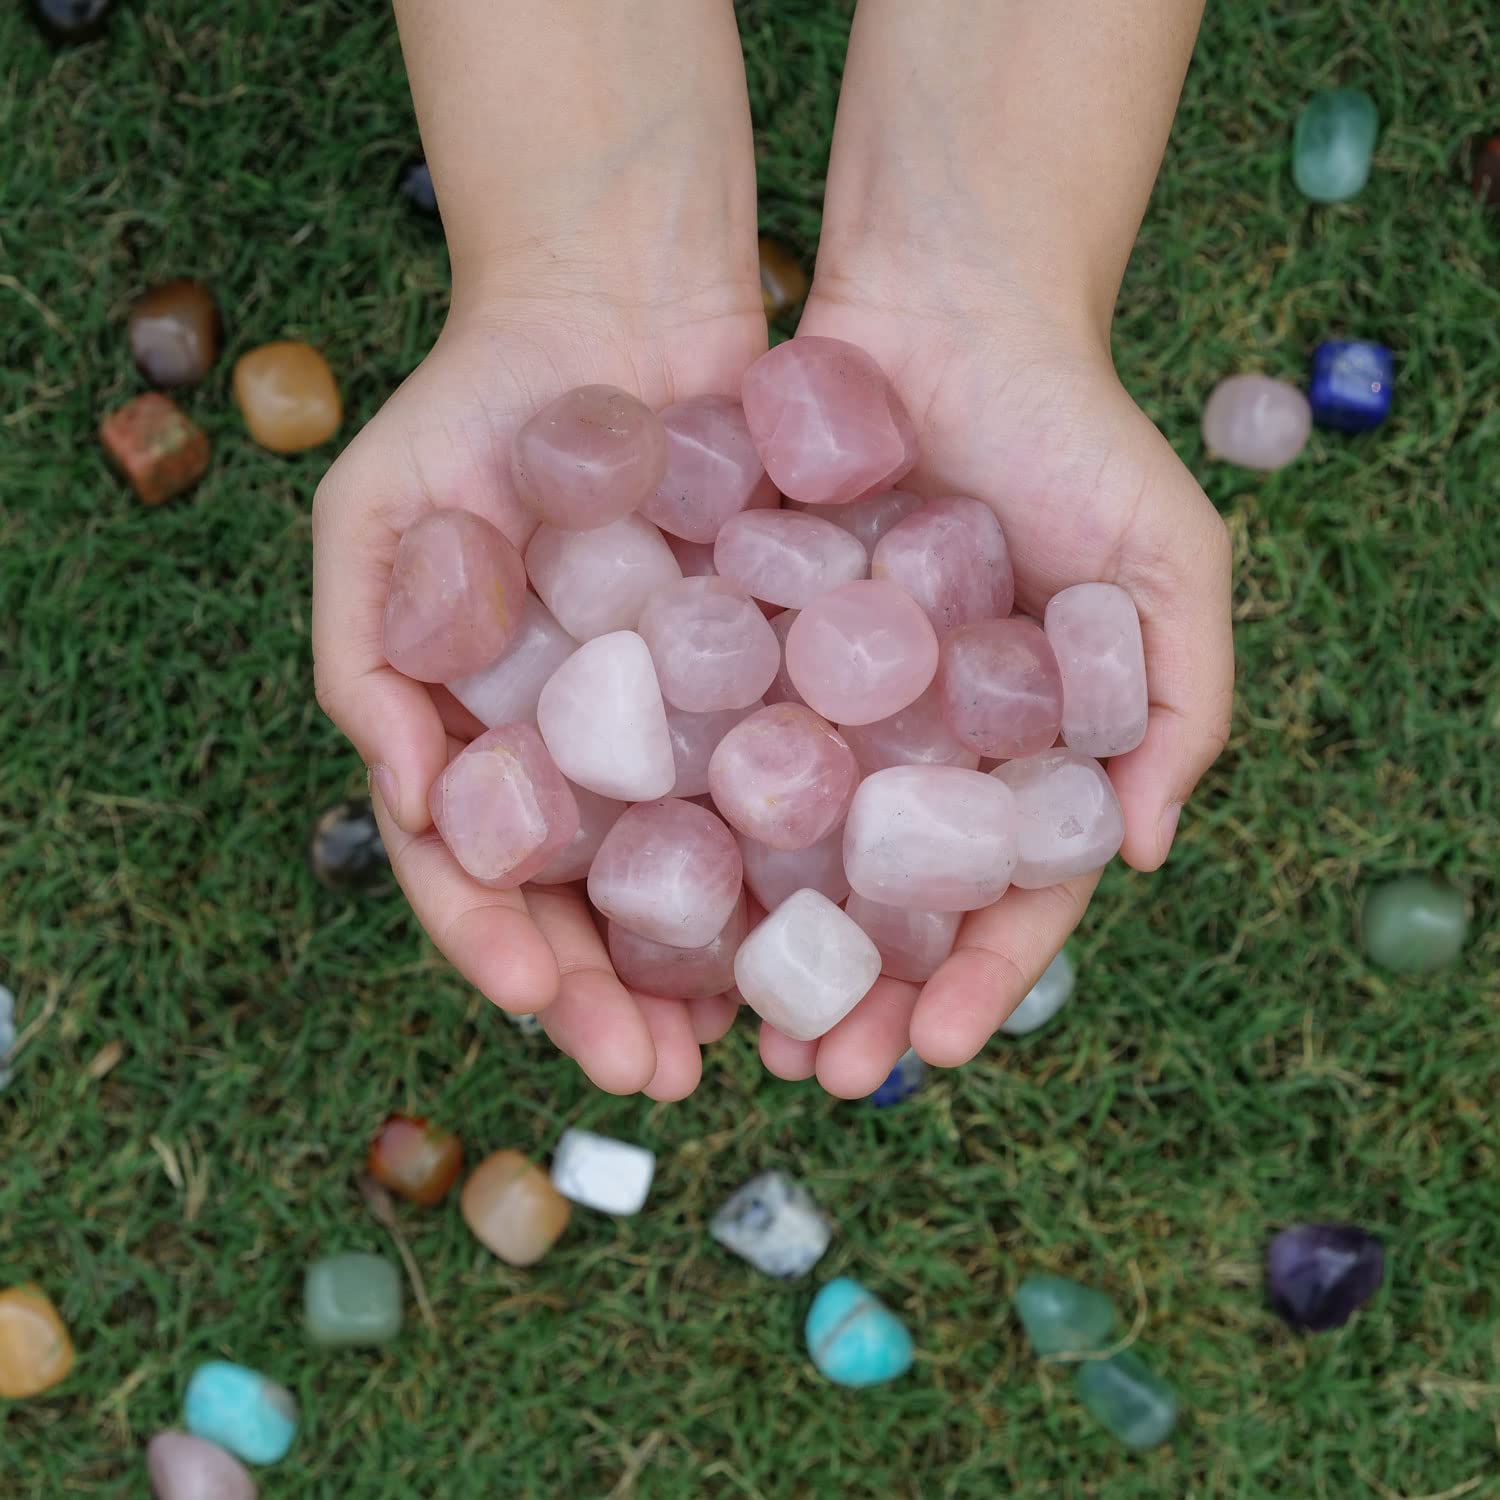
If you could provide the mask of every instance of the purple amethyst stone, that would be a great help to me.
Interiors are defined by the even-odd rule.
[[[1284,1229],[1271,1240],[1267,1257],[1267,1289],[1272,1308],[1293,1327],[1322,1332],[1339,1327],[1376,1292],[1384,1279],[1385,1257],[1381,1242],[1357,1226],[1329,1224],[1303,1224]]]

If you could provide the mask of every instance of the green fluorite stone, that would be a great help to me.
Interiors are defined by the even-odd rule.
[[[1125,1445],[1133,1449],[1146,1449],[1165,1441],[1175,1426],[1178,1413],[1177,1397],[1171,1387],[1152,1373],[1135,1353],[1128,1350],[1107,1359],[1080,1363],[1074,1380],[1078,1398],[1096,1420]]]
[[[1014,1301],[1019,1318],[1035,1352],[1040,1355],[1094,1351],[1107,1347],[1114,1339],[1117,1319],[1113,1304],[1105,1295],[1074,1281],[1054,1275],[1034,1275],[1023,1280],[1016,1292]]]
[[[383,1256],[357,1252],[331,1256],[313,1263],[307,1271],[304,1292],[305,1330],[312,1343],[332,1347],[382,1344],[393,1340],[399,1334],[402,1318],[402,1290],[400,1274],[395,1265]]]
[[[1306,105],[1295,124],[1293,143],[1293,176],[1298,190],[1318,202],[1336,202],[1355,197],[1368,180],[1378,128],[1378,114],[1373,100],[1363,90],[1346,89],[1316,94]]]
[[[1468,926],[1462,894],[1425,876],[1413,875],[1399,878],[1373,890],[1365,900],[1361,924],[1365,953],[1377,965],[1396,972],[1426,974],[1447,966],[1457,957],[1463,946]]]

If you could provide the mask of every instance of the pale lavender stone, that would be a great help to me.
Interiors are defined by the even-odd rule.
[[[1277,470],[1295,459],[1308,441],[1312,424],[1312,410],[1303,392],[1286,382],[1258,374],[1242,374],[1223,379],[1212,391],[1202,415],[1202,436],[1210,455],[1240,466],[1265,471]]]
[[[155,1500],[256,1500],[257,1488],[250,1474],[234,1456],[215,1443],[181,1432],[165,1431],[155,1435],[148,1444],[146,1452],[148,1476]]]

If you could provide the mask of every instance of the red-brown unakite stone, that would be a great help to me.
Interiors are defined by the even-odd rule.
[[[123,474],[141,500],[148,505],[160,504],[194,485],[206,471],[210,452],[207,436],[170,399],[156,392],[142,394],[104,418],[99,430],[100,439],[113,465]]]

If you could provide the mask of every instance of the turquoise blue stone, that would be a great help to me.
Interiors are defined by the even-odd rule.
[[[1379,966],[1400,973],[1431,974],[1454,962],[1464,946],[1468,925],[1462,894],[1425,876],[1415,875],[1398,878],[1371,891],[1364,903],[1361,926],[1366,955]]]
[[[836,1278],[819,1289],[808,1312],[805,1327],[806,1342],[814,1364],[825,1377],[836,1384],[859,1388],[893,1380],[910,1369],[914,1351],[911,1336],[897,1315],[851,1278]]]
[[[295,1436],[297,1421],[296,1404],[288,1391],[251,1369],[224,1361],[212,1361],[199,1366],[190,1379],[184,1401],[184,1424],[193,1435],[217,1444],[249,1463],[266,1464],[276,1462],[286,1454]]]
[[[1178,1401],[1173,1389],[1153,1373],[1134,1352],[1128,1350],[1107,1359],[1080,1363],[1075,1379],[1075,1392],[1089,1413],[1117,1439],[1134,1450],[1148,1449],[1167,1440],[1178,1418]]]
[[[1112,1302],[1104,1294],[1064,1277],[1046,1274],[1027,1277],[1018,1287],[1014,1300],[1017,1313],[1034,1351],[1039,1355],[1098,1351],[1107,1347],[1116,1338],[1117,1316]]]
[[[1316,94],[1307,104],[1295,123],[1293,145],[1293,174],[1297,189],[1316,202],[1344,202],[1358,194],[1368,179],[1378,128],[1378,113],[1372,98],[1360,89],[1345,89]]]

